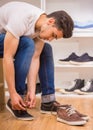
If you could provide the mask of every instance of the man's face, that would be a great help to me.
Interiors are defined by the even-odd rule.
[[[40,39],[47,40],[48,41],[52,41],[54,39],[58,39],[63,37],[63,35],[62,31],[58,30],[53,24],[46,24],[46,23],[42,25],[41,30],[39,35]]]

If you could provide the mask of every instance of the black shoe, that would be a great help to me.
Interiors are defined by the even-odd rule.
[[[77,89],[82,89],[80,88],[84,87],[84,80],[78,79],[74,80],[75,83],[74,86],[73,85],[71,89],[65,89],[66,92],[72,92],[76,90]]]
[[[89,56],[88,53],[85,53],[79,57],[75,59],[71,59],[70,62],[70,63],[78,65],[89,64],[93,64],[93,57]]]
[[[70,56],[64,59],[59,59],[59,62],[63,64],[65,64],[72,60],[77,59],[75,58],[79,58],[79,56],[77,56],[73,51],[73,53],[69,55]]]
[[[44,113],[50,114],[51,113],[55,115],[57,114],[57,109],[60,105],[61,104],[56,101],[52,101],[54,102],[46,103],[41,103],[41,113],[46,114]]]
[[[80,88],[82,89],[75,90],[75,92],[82,95],[87,94],[93,94],[93,80],[90,80],[86,82],[84,87]]]
[[[41,93],[41,87],[40,83],[37,83],[36,86],[36,93],[35,91],[36,94]]]
[[[27,112],[28,111],[18,110],[13,110],[11,104],[11,100],[9,99],[6,105],[6,107],[11,113],[15,118],[22,120],[33,120],[35,118]]]

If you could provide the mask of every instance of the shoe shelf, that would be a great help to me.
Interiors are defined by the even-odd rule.
[[[77,65],[67,64],[63,64],[56,62],[54,64],[56,69],[57,68],[90,68],[91,67],[92,69],[93,65],[93,64],[91,65],[84,65],[86,64],[82,65]]]
[[[93,37],[93,31],[89,31],[85,30],[87,31],[81,30],[76,30],[74,31],[73,32],[73,37]]]
[[[59,59],[63,58],[64,59],[63,57],[67,57],[70,53],[74,51],[75,52],[78,54],[81,54],[87,52],[92,56],[93,56],[92,49],[93,51],[93,44],[92,46],[93,40],[93,28],[82,28],[84,29],[79,28],[75,28],[73,32],[73,37],[69,39],[64,40],[66,39],[58,40],[59,41],[54,40],[52,45],[54,57],[55,76],[55,85],[58,86],[62,87],[62,82],[67,81],[74,79],[74,77],[79,78],[80,76],[80,78],[84,77],[85,79],[92,78],[93,76],[92,72],[93,66],[93,64],[91,64],[75,65],[70,63],[66,64],[59,63]],[[85,23],[90,22],[88,21],[93,21],[93,0],[56,0],[41,0],[41,8],[45,10],[47,14],[54,11],[59,10],[64,10],[68,12],[72,17],[74,21]]]
[[[93,10],[93,6],[92,8],[93,2],[92,0],[86,0],[86,2],[83,0],[82,1],[80,0],[77,1],[73,0],[48,0],[50,1],[45,0],[41,0],[41,9],[45,10],[48,13],[58,10],[64,10],[68,12],[72,17],[75,23],[75,21],[76,21],[80,23],[80,22],[86,24],[84,23],[89,24],[90,22],[88,21],[93,21],[93,16],[92,18]],[[83,29],[77,28],[76,27],[73,33],[73,37],[93,37],[93,28],[85,28]],[[83,8],[83,12],[82,10]]]

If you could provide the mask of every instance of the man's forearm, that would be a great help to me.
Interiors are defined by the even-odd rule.
[[[28,89],[31,93],[35,93],[35,89],[37,76],[39,68],[39,61],[40,55],[44,46],[44,42],[37,38],[35,40],[34,38],[35,46],[35,51],[33,56],[32,59],[29,72],[27,78],[28,85]]]
[[[6,32],[5,38],[4,41],[4,55],[3,53],[4,57],[3,56],[4,62],[3,60],[4,64],[4,68],[5,76],[9,90],[10,94],[10,96],[14,94],[15,92],[16,94],[15,85],[15,71],[14,67],[13,58],[16,52],[18,47],[19,41],[17,38],[14,38],[16,37],[9,32]]]
[[[32,60],[29,72],[27,78],[28,87],[28,91],[32,92],[30,93],[35,93],[35,89],[37,76],[39,68],[39,57],[35,58],[33,56]]]
[[[5,57],[3,61],[4,65],[4,71],[6,80],[8,87],[10,95],[11,96],[16,92],[15,87],[15,79],[14,74],[15,76],[14,71],[13,59],[8,57]],[[9,68],[10,68],[10,69],[9,70]]]

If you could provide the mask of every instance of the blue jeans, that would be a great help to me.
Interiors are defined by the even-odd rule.
[[[20,37],[19,44],[17,51],[14,57],[14,61],[15,77],[15,84],[17,93],[20,93],[18,94],[23,95],[26,90],[26,86],[25,83],[26,79],[29,69],[34,52],[35,49],[34,42],[32,39],[25,36],[21,36],[23,37]],[[54,66],[52,50],[51,46],[47,43],[45,43],[44,47],[40,56],[40,63],[39,76],[42,92],[42,102],[48,102],[53,101],[55,100],[55,96],[54,81]],[[2,57],[3,59],[4,41],[5,34],[0,34],[0,57]]]

